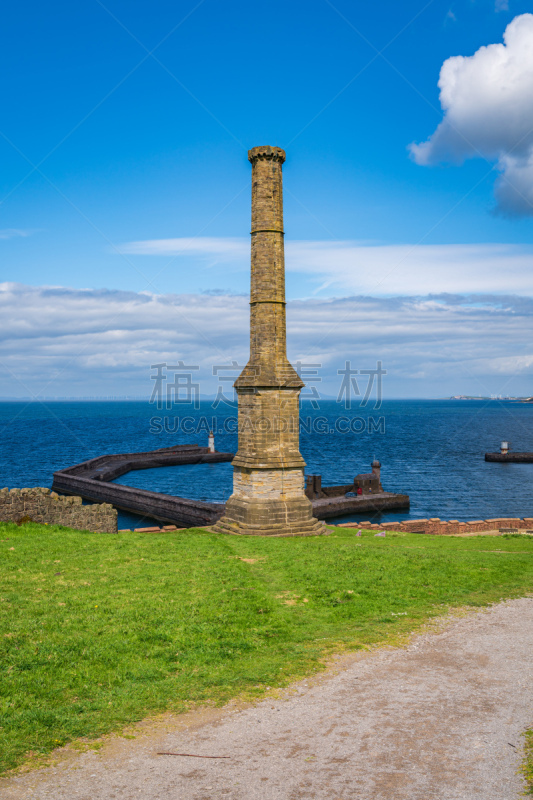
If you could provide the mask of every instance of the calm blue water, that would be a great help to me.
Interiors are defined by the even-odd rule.
[[[382,482],[386,490],[410,494],[411,502],[409,514],[390,512],[382,517],[391,521],[408,517],[433,517],[464,520],[503,516],[533,516],[533,465],[491,464],[484,462],[484,452],[497,450],[501,440],[509,440],[514,450],[533,450],[533,405],[494,401],[456,401],[386,400],[379,411],[358,409],[348,412],[334,402],[321,402],[320,410],[314,411],[304,404],[302,419],[313,418],[315,427],[301,432],[301,451],[307,463],[307,472],[321,474],[324,484],[348,483],[357,472],[368,471],[374,456],[382,461]],[[50,486],[54,471],[105,453],[144,451],[192,441],[205,446],[209,427],[216,425],[216,446],[219,451],[236,452],[237,438],[234,428],[234,411],[215,413],[208,401],[196,412],[184,409],[189,419],[187,433],[177,429],[175,417],[183,415],[183,407],[177,405],[172,411],[159,412],[147,402],[10,402],[0,403],[0,487]],[[117,483],[204,500],[225,501],[231,493],[232,468],[229,464],[195,465],[133,472],[120,478]],[[150,432],[150,419],[168,415],[167,431]],[[119,512],[119,525],[127,526],[141,519]],[[369,430],[369,417],[373,417],[375,430]],[[334,428],[341,416],[340,431]]]

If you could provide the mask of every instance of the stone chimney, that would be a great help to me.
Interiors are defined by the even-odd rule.
[[[233,464],[234,472],[233,493],[226,504],[225,514],[215,527],[218,532],[242,534],[294,536],[326,533],[325,525],[312,517],[312,506],[305,494],[304,479],[305,463],[299,451],[299,394],[304,384],[286,357],[285,281],[282,176],[285,152],[278,147],[262,146],[253,148],[247,155],[252,165],[251,290],[250,297],[250,359],[234,385],[237,393],[239,445]]]

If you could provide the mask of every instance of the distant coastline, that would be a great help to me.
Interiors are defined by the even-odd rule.
[[[533,403],[533,397],[525,397],[516,396],[518,397],[506,396],[476,396],[456,395],[458,396],[453,396],[443,399],[456,400],[465,400],[488,401],[502,401],[526,403]]]

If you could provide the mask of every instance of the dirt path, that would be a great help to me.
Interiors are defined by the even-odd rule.
[[[418,635],[406,649],[384,650],[346,660],[319,680],[300,683],[280,699],[263,701],[257,705],[167,719],[163,728],[150,728],[135,740],[113,739],[99,752],[72,756],[62,764],[0,782],[1,799],[106,800],[210,800],[217,798],[248,800],[518,800],[523,785],[516,773],[521,757],[521,732],[533,724],[533,597],[505,602],[495,607],[451,621],[442,632]],[[188,758],[156,755],[158,751],[232,756],[228,759]]]

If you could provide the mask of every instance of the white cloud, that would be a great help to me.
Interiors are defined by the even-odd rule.
[[[509,214],[533,215],[531,187],[533,147],[533,14],[527,13],[514,18],[504,31],[504,44],[493,44],[482,47],[471,57],[457,56],[447,59],[442,66],[439,79],[440,99],[445,117],[427,142],[410,145],[411,155],[418,164],[429,165],[444,161],[460,163],[468,158],[481,157],[497,162],[502,174],[497,183],[496,192],[500,210]]]
[[[163,362],[174,364],[179,360],[201,367],[198,373],[202,392],[214,392],[217,384],[211,369],[216,364],[245,363],[248,356],[249,314],[247,296],[164,295],[0,284],[0,395],[23,396],[31,394],[51,396],[151,394],[150,365]],[[498,393],[510,374],[522,376],[522,393],[530,393],[533,299],[476,295],[465,297],[445,295],[441,296],[391,298],[355,297],[293,301],[287,305],[289,358],[323,365],[321,391],[334,393],[338,387],[337,371],[348,358],[356,368],[372,368],[380,358],[388,372],[386,388],[390,396],[450,394],[465,392]]]
[[[511,215],[533,215],[533,146],[531,151],[523,157],[515,157],[511,154],[501,156],[500,161],[500,166],[502,173],[496,181],[495,192],[499,208]]]
[[[522,246],[505,244],[427,245],[371,245],[354,241],[290,241],[286,242],[286,262],[288,277],[293,273],[304,276],[309,286],[299,285],[300,294],[328,296],[349,293],[378,295],[413,295],[448,292],[452,289],[456,293],[469,293],[476,292],[533,295],[533,250]],[[235,238],[203,238],[194,239],[169,239],[128,243],[120,246],[124,253],[174,255],[231,264],[232,271],[249,272],[250,245],[248,240]],[[533,188],[523,187],[531,193]]]
[[[452,288],[455,293],[500,293],[533,294],[533,253],[519,246],[499,244],[451,245],[359,245],[354,242],[293,242],[287,246],[287,269],[314,274],[323,284],[349,290],[362,294],[381,295],[419,295],[448,292]]]
[[[5,240],[13,238],[22,237],[27,237],[31,235],[34,231],[30,230],[18,229],[0,229],[0,240]]]
[[[249,255],[250,244],[243,239],[235,238],[195,237],[136,241],[125,243],[114,248],[118,253],[137,255],[156,255],[171,256],[194,255],[198,254],[232,258],[236,255],[241,257]]]

